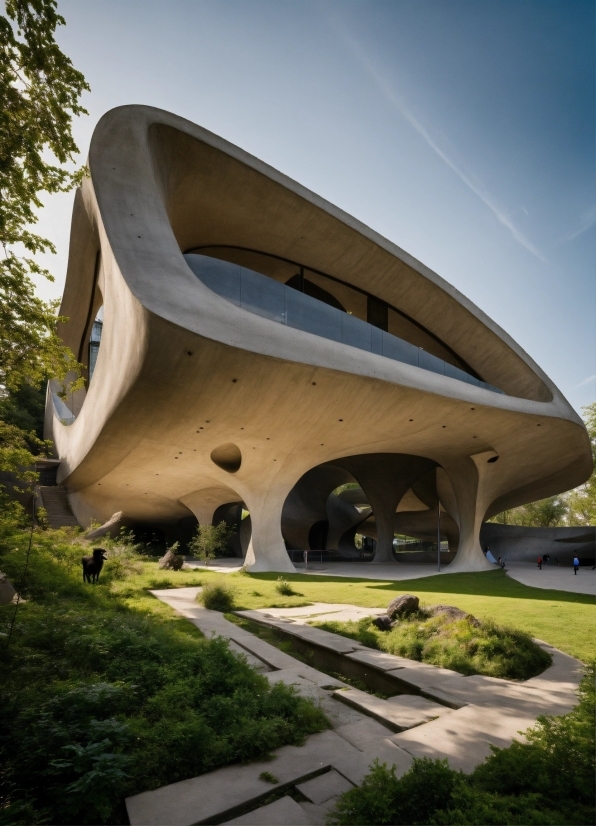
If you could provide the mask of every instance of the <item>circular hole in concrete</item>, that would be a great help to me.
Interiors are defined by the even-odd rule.
[[[229,473],[236,473],[240,468],[242,461],[242,456],[238,447],[233,443],[224,443],[213,450],[210,455],[211,460],[219,467]]]

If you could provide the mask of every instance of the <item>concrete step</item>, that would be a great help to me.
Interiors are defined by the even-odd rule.
[[[405,697],[394,697],[391,702],[354,688],[335,690],[334,697],[344,703],[348,704],[362,713],[371,717],[395,732],[402,732],[428,722],[450,710],[417,696],[413,702]]]
[[[42,505],[47,514],[47,520],[50,527],[56,529],[63,527],[78,527],[79,523],[70,508],[67,496],[67,492],[65,488],[61,486],[39,486],[38,490]]]

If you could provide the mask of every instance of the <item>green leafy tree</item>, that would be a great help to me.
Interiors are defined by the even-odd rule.
[[[86,112],[79,103],[82,92],[89,88],[82,74],[74,68],[55,41],[55,29],[66,22],[58,13],[55,0],[5,0],[5,15],[0,15],[0,230],[2,253],[0,259],[0,395],[4,398],[24,385],[38,386],[52,376],[64,380],[70,374],[79,375],[79,366],[70,350],[64,346],[57,333],[57,323],[65,320],[56,316],[56,302],[43,302],[36,294],[32,276],[43,276],[53,281],[52,275],[35,261],[35,254],[56,251],[51,241],[33,232],[42,194],[68,191],[79,183],[84,171],[71,171],[78,149],[72,135],[72,118]],[[4,423],[0,441],[5,466],[19,464],[25,459],[20,426],[13,419]],[[9,458],[11,439],[15,454]]]
[[[196,530],[195,535],[189,544],[189,549],[191,553],[206,564],[216,557],[225,553],[227,549],[227,543],[232,534],[231,528],[223,521],[216,526],[210,525],[206,525],[198,526]]]

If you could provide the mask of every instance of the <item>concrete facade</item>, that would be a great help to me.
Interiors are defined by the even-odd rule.
[[[350,479],[364,490],[376,524],[378,562],[390,561],[395,518],[419,520],[441,507],[451,543],[458,549],[451,570],[482,570],[488,567],[478,539],[482,521],[497,512],[580,485],[592,471],[591,451],[583,423],[550,379],[503,330],[443,279],[366,226],[238,148],[186,120],[146,106],[126,106],[108,112],[97,125],[89,152],[89,173],[75,197],[68,271],[61,311],[69,320],[61,335],[85,365],[93,346],[93,380],[63,403],[49,387],[46,428],[61,462],[57,480],[68,489],[71,507],[82,526],[122,511],[130,524],[175,525],[194,516],[201,523],[210,522],[216,510],[229,503],[243,503],[252,523],[245,564],[252,570],[294,570],[285,548],[306,543],[317,517],[334,543],[355,527],[354,513],[342,505],[327,508],[330,493]],[[99,347],[92,332],[101,307],[103,328]]]

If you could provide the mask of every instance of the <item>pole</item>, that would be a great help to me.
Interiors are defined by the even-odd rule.
[[[441,572],[440,551],[440,545],[441,541],[440,534],[440,502],[438,503],[437,522],[437,557],[438,571]]]

